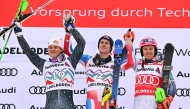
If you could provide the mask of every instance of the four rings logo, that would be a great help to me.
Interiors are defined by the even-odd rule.
[[[86,105],[74,105],[74,109],[86,109]]]
[[[46,87],[44,86],[31,86],[29,89],[30,94],[45,94],[46,92]]]
[[[185,88],[181,89],[183,88],[178,88],[176,91],[176,95],[180,97],[183,97],[181,96],[186,97],[188,97],[186,96],[190,97],[190,87],[189,89]]]
[[[155,86],[159,85],[160,81],[159,77],[158,76],[148,75],[139,75],[137,76],[136,77],[136,85],[140,85],[147,84]]]
[[[0,76],[16,76],[18,74],[18,70],[15,68],[0,68]]]
[[[0,109],[16,109],[16,106],[13,104],[0,104]]]

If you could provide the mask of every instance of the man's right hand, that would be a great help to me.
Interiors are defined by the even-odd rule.
[[[124,34],[124,39],[127,45],[128,44],[132,44],[135,37],[133,30],[132,32],[130,28],[127,32],[127,33]]]

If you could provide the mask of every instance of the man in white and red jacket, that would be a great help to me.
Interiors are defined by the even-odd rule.
[[[169,87],[168,94],[165,100],[160,104],[156,103],[155,94],[155,93],[157,89],[162,87],[162,71],[163,63],[156,58],[157,54],[157,50],[158,46],[156,40],[153,38],[149,37],[143,38],[140,42],[140,48],[141,56],[144,58],[140,59],[137,59],[133,51],[133,46],[132,46],[134,39],[134,32],[129,29],[129,30],[124,36],[124,40],[126,41],[125,50],[123,50],[123,60],[126,60],[122,66],[122,70],[127,70],[130,68],[134,69],[136,77],[135,89],[135,93],[134,104],[133,109],[169,109],[169,107],[175,95],[176,87],[176,86],[172,73],[170,73]]]

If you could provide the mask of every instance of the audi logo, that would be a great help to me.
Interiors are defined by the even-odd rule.
[[[74,109],[87,109],[85,107],[87,106],[85,105],[74,105]]]
[[[140,85],[138,84],[142,85],[145,84],[149,84],[154,86],[158,86],[160,81],[159,77],[158,76],[148,75],[140,75],[136,76],[136,85]]]
[[[190,87],[189,89],[185,88],[181,89],[183,88],[180,88],[176,89],[176,95],[180,97],[182,96],[185,97],[190,96]]]
[[[30,94],[45,94],[46,92],[46,87],[44,86],[31,86],[29,89]]]
[[[118,95],[122,96],[125,95],[126,91],[125,88],[121,87],[119,88],[118,89]]]
[[[16,109],[16,106],[13,104],[0,104],[0,109]]]
[[[15,68],[0,68],[0,76],[16,76],[18,72],[19,71]]]

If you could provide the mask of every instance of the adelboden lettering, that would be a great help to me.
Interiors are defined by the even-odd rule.
[[[100,86],[111,87],[111,85],[110,84],[102,83],[91,83],[87,85],[89,86],[88,87],[96,86]]]
[[[67,83],[57,83],[59,84],[54,84],[47,87],[46,89],[51,89],[57,87],[65,86],[66,87],[72,87],[72,85]]]
[[[23,50],[20,48],[16,47],[12,47],[10,48],[5,48],[4,54],[25,54]],[[48,53],[48,52],[47,48],[31,48],[31,50],[35,52],[37,54],[42,54],[47,55]],[[0,48],[0,54],[2,50]]]
[[[24,51],[23,52],[20,48],[12,47],[10,48],[5,48],[5,50],[4,54],[25,54]],[[180,50],[175,49],[175,54],[176,52],[177,56],[183,55],[184,56],[188,56],[186,55],[190,56],[190,50],[186,49],[185,50],[183,49],[178,49]],[[48,53],[47,48],[41,49],[43,48],[30,48],[37,54],[43,54],[47,55]],[[88,65],[90,66],[88,67],[97,67],[108,68],[108,66],[103,65],[105,66]],[[136,56],[138,52],[140,55],[140,48],[135,48],[135,54]],[[158,53],[163,53],[164,55],[164,49],[158,49]],[[1,50],[0,48],[0,52],[1,54]]]
[[[190,73],[182,73],[180,70],[179,73],[178,72],[177,77],[190,77]]]

